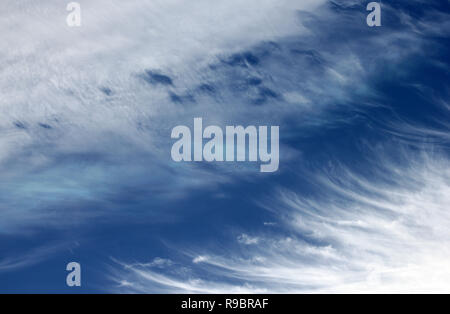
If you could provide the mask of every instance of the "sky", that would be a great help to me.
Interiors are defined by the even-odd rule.
[[[59,1],[3,0],[0,4],[0,270],[0,293],[411,293],[450,293],[450,105],[449,101],[450,5],[446,0],[381,1],[382,27],[369,27],[366,22],[368,1],[345,0],[183,0],[80,0],[82,26],[68,27],[66,4]],[[171,130],[178,125],[193,127],[194,118],[202,117],[204,125],[280,126],[280,164],[277,172],[263,174],[254,162],[173,162]],[[81,264],[82,287],[66,286],[66,265],[72,261]]]

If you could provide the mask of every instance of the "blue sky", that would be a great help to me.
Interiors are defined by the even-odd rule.
[[[366,1],[214,0],[184,1],[81,1],[82,27],[66,28],[66,10],[60,1],[5,1],[0,4],[2,37],[0,59],[0,292],[124,293],[343,292],[449,292],[450,258],[449,86],[449,1],[382,1],[382,27],[371,28],[366,25]],[[191,126],[197,116],[209,125],[280,125],[280,170],[275,173],[263,173],[252,163],[175,163],[170,159],[171,129],[180,124]],[[82,266],[82,288],[66,287],[66,264],[77,261]]]

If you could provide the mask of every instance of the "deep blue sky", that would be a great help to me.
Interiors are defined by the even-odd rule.
[[[133,1],[126,7],[109,8],[110,15],[120,12],[136,21],[111,29],[108,18],[101,17],[96,7],[80,1],[86,17],[80,30],[55,31],[59,26],[42,24],[41,8],[29,6],[30,18],[6,30],[12,37],[35,25],[38,33],[56,29],[39,44],[22,42],[20,50],[5,47],[0,55],[1,103],[7,113],[0,125],[0,199],[0,292],[78,293],[129,292],[312,292],[332,291],[448,292],[450,234],[447,226],[450,221],[449,124],[449,1],[382,1],[382,27],[370,28],[365,22],[367,1],[322,1],[318,6],[282,1],[274,10],[269,1],[259,12],[252,1],[233,8],[234,2],[210,4],[219,18],[210,36],[205,30],[212,21],[206,18],[197,23],[181,14],[182,1],[174,1],[174,7],[147,4],[138,11]],[[180,124],[191,126],[195,117],[202,117],[205,124],[230,125],[280,125],[280,170],[267,175],[251,164],[174,163],[170,157],[171,129]],[[67,288],[65,265],[74,261],[82,265],[82,288]],[[156,36],[151,25],[146,28],[146,8],[158,22]],[[9,23],[24,17],[11,2]],[[232,17],[228,30],[222,30],[220,17]],[[85,36],[87,41],[70,41],[71,36]],[[98,16],[97,29],[88,26]],[[57,12],[54,2],[49,12]]]

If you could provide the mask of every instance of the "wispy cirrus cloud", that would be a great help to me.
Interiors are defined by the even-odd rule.
[[[63,249],[69,249],[75,244],[61,243],[54,243],[48,245],[34,248],[25,252],[21,252],[17,253],[13,256],[12,255],[3,257],[4,256],[0,256],[0,272],[6,272],[15,271],[35,265],[40,263],[46,260],[51,256],[55,255],[59,251]]]
[[[67,229],[106,217],[126,221],[146,221],[148,212],[153,212],[152,221],[164,218],[173,201],[186,198],[196,191],[219,193],[228,185],[251,182],[262,196],[256,200],[274,214],[261,231],[243,229],[232,233],[230,242],[216,250],[199,249],[202,238],[190,250],[174,245],[172,257],[136,263],[120,263],[111,276],[119,292],[255,293],[260,292],[366,292],[445,291],[448,274],[448,177],[448,156],[443,151],[448,145],[448,66],[441,52],[446,51],[439,39],[447,37],[448,14],[439,11],[434,0],[409,8],[410,0],[383,5],[383,28],[376,30],[365,27],[365,6],[359,1],[200,1],[194,4],[176,0],[170,1],[109,1],[83,2],[83,28],[64,29],[65,8],[56,1],[44,9],[33,1],[1,2],[9,17],[0,20],[0,28],[7,30],[0,46],[0,132],[0,233],[19,234],[32,231],[34,226]],[[269,179],[255,176],[248,166],[170,164],[169,130],[177,124],[186,124],[199,115],[212,124],[282,124],[282,166],[279,173]],[[20,261],[4,257],[3,269],[13,269]],[[405,150],[391,152],[389,144]],[[181,220],[192,213],[176,213]],[[237,205],[247,196],[236,195]],[[428,157],[417,157],[419,151]]]
[[[450,212],[448,208],[450,192],[450,170],[448,160],[426,156],[417,160],[406,168],[386,159],[373,164],[372,174],[365,176],[340,166],[330,168],[309,178],[310,183],[319,187],[316,197],[306,197],[291,190],[282,189],[270,200],[261,203],[279,218],[280,227],[265,233],[256,234],[251,246],[240,237],[238,247],[231,243],[227,244],[230,249],[206,251],[202,250],[185,252],[195,263],[175,264],[163,271],[156,271],[151,267],[138,267],[126,265],[115,273],[115,281],[125,280],[137,284],[130,287],[119,287],[117,291],[153,293],[158,292],[211,293],[249,293],[266,292],[271,293],[320,292],[393,293],[448,292],[450,288],[450,233],[447,227],[450,222]],[[181,267],[186,267],[188,271],[177,273]]]

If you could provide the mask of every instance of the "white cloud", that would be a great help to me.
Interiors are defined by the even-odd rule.
[[[18,269],[25,268],[38,264],[42,262],[62,249],[71,249],[72,245],[67,243],[58,243],[60,244],[55,244],[34,248],[16,256],[1,257],[0,262],[0,272],[6,272],[13,271]]]
[[[125,1],[80,1],[82,7],[83,27],[71,28],[65,25],[66,10],[64,5],[55,0],[42,5],[31,1],[21,2],[11,1],[1,2],[0,25],[3,34],[0,46],[0,88],[2,95],[0,102],[0,126],[4,130],[15,133],[14,137],[0,139],[0,164],[23,146],[39,143],[53,142],[60,151],[71,151],[82,148],[94,150],[108,132],[119,134],[135,144],[154,149],[156,145],[149,136],[139,142],[140,136],[136,129],[137,122],[158,116],[162,125],[165,115],[179,109],[168,104],[166,91],[138,84],[137,75],[148,69],[160,70],[170,75],[180,76],[179,87],[188,86],[199,81],[199,69],[217,61],[217,56],[240,52],[260,42],[298,33],[300,28],[295,10],[312,10],[325,1],[258,0],[240,1],[236,0],[224,1],[201,0],[196,2],[179,0]],[[53,137],[39,126],[39,122],[59,126],[53,130]],[[103,85],[115,93],[107,100],[99,90]],[[13,127],[17,120],[31,130],[28,134]]]
[[[200,256],[202,255],[198,256],[193,259],[193,263],[196,264],[206,262],[208,261],[208,257],[206,256]]]
[[[450,220],[450,167],[446,159],[432,159],[425,157],[406,168],[401,168],[386,158],[376,173],[368,177],[350,171],[344,168],[335,168],[332,172],[318,175],[314,184],[318,184],[323,192],[316,199],[303,197],[295,192],[282,190],[272,202],[264,202],[264,206],[281,217],[282,226],[290,235],[258,234],[259,241],[242,252],[231,249],[221,253],[209,251],[207,259],[202,259],[202,264],[190,266],[197,275],[181,276],[173,273],[157,274],[148,269],[134,269],[121,272],[118,278],[139,281],[141,287],[134,292],[153,292],[163,290],[171,292],[222,293],[241,292],[245,293],[272,292],[282,293],[311,292],[402,293],[448,293],[450,289]],[[202,280],[213,277],[217,280]]]
[[[243,234],[238,237],[238,242],[243,244],[248,245],[258,244],[258,243],[260,239],[257,237],[252,237],[246,234]]]
[[[297,17],[297,10],[312,10],[325,1],[254,0],[244,1],[183,1],[179,0],[123,1],[116,0],[80,1],[82,12],[82,27],[72,28],[66,26],[66,4],[56,0],[51,0],[43,4],[32,1],[7,1],[0,2],[0,27],[2,34],[0,45],[0,155],[0,169],[2,173],[0,199],[1,232],[13,232],[34,224],[64,225],[66,212],[60,212],[61,200],[70,199],[84,205],[104,201],[105,194],[114,192],[100,187],[116,183],[115,175],[123,182],[123,173],[134,179],[146,170],[153,174],[139,184],[164,189],[157,194],[176,199],[188,193],[188,188],[214,188],[217,184],[230,181],[230,175],[211,175],[211,170],[189,165],[182,167],[169,162],[170,129],[179,124],[185,124],[197,114],[206,112],[206,107],[217,105],[210,115],[211,123],[216,119],[223,121],[229,116],[240,116],[241,104],[234,104],[225,111],[220,103],[208,99],[191,108],[173,104],[168,96],[170,91],[189,91],[216,74],[207,70],[208,66],[235,52],[241,52],[263,41],[268,41],[303,32]],[[165,88],[145,83],[139,76],[147,70],[162,71],[175,81],[175,87]],[[99,163],[83,169],[77,166],[75,170],[58,162],[58,158],[78,155],[98,156]],[[81,213],[70,222],[98,215],[98,212]],[[127,165],[131,155],[138,160]],[[43,206],[35,206],[41,198]]]

